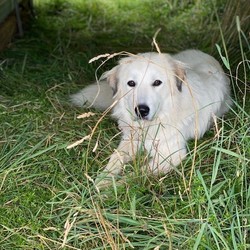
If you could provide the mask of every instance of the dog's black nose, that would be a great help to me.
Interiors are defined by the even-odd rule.
[[[140,105],[139,104],[136,108],[135,106],[135,111],[136,115],[140,118],[145,118],[149,113],[150,109],[147,105],[143,104]]]

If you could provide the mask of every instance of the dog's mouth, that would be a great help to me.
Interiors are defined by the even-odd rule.
[[[152,120],[147,117],[140,117],[136,116],[134,120],[137,121],[141,120],[142,121],[149,121]]]

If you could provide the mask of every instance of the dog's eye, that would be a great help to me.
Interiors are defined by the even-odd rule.
[[[136,83],[132,80],[131,80],[127,82],[127,85],[131,87],[135,87]]]
[[[162,83],[163,82],[159,80],[155,80],[152,85],[153,86],[155,87],[161,85]]]

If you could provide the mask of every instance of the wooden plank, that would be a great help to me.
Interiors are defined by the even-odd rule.
[[[20,2],[23,0],[16,0],[18,1],[12,0],[0,0],[0,23],[2,23],[15,8],[15,2],[21,3]]]
[[[0,0],[0,18],[6,17],[2,20],[4,21],[0,22],[0,51],[4,49],[11,41],[15,34],[19,31],[19,36],[23,36],[23,30],[22,23],[26,21],[31,17],[33,13],[31,7],[32,9],[32,0]],[[20,8],[14,4],[18,2],[22,4],[22,8]],[[10,13],[8,12],[11,11]]]
[[[0,24],[0,51],[4,49],[11,41],[12,37],[13,37],[17,30],[16,20],[16,16],[15,16],[14,12],[6,18],[4,22],[5,23]]]

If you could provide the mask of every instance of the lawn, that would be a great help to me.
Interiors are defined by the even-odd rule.
[[[250,8],[246,1],[240,5],[235,1],[221,1],[129,0],[76,0],[72,1],[52,0],[34,0],[36,16],[27,27],[23,38],[16,39],[0,55],[0,249],[136,249],[229,249],[250,249],[250,115],[249,88],[250,76],[249,18]],[[212,54],[220,61],[231,80],[234,104],[230,112],[206,133],[205,137],[197,142],[191,140],[188,145],[189,155],[176,172],[172,172],[163,178],[148,176],[139,169],[143,154],[126,166],[125,183],[119,186],[114,182],[109,188],[99,191],[93,183],[99,169],[103,167],[119,141],[119,130],[109,114],[104,115],[96,110],[75,108],[69,103],[69,95],[90,83],[115,64],[119,57],[113,58],[99,68],[102,59],[89,63],[90,59],[101,54],[125,51],[134,53],[156,50],[152,44],[153,37],[160,28],[156,40],[162,52],[172,53],[188,48],[196,48]],[[68,145],[91,134],[91,138],[71,149],[67,149]],[[96,115],[77,120],[78,115],[91,111]]]

